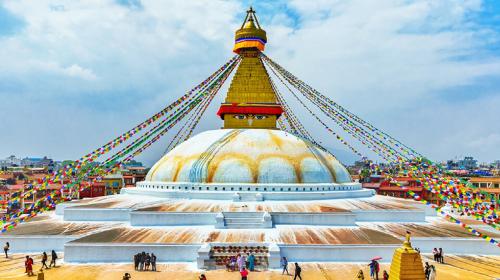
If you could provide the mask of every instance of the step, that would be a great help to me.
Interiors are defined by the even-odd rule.
[[[224,217],[227,218],[263,218],[263,215],[262,214],[258,215],[238,215],[224,214]]]
[[[265,225],[262,223],[226,223],[225,228],[234,228],[238,229],[243,228],[247,229],[252,228],[265,228]]]
[[[262,223],[263,221],[262,217],[260,218],[226,218],[224,219],[226,223]]]

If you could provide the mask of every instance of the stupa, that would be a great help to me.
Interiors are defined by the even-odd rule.
[[[329,152],[307,140],[278,129],[276,123],[283,112],[265,67],[257,56],[264,51],[267,40],[266,32],[261,28],[254,11],[250,8],[240,29],[236,31],[234,51],[240,56],[241,61],[233,78],[226,97],[217,114],[223,121],[223,128],[202,132],[174,148],[160,159],[150,170],[145,181],[137,183],[136,187],[123,189],[121,194],[70,202],[58,205],[55,213],[44,214],[0,236],[0,241],[9,241],[13,252],[38,252],[51,250],[64,251],[64,261],[72,263],[102,262],[131,262],[134,254],[141,251],[154,252],[160,262],[191,262],[204,269],[222,267],[229,257],[238,253],[254,253],[257,258],[257,265],[263,268],[278,268],[280,258],[285,256],[291,261],[330,262],[334,261],[367,262],[374,256],[380,256],[387,261],[391,260],[394,250],[399,247],[408,230],[412,231],[414,245],[422,251],[430,251],[439,244],[446,253],[475,254],[498,254],[497,248],[470,234],[464,229],[437,216],[434,210],[425,208],[417,202],[399,198],[380,196],[353,181],[345,167]],[[490,236],[500,236],[491,231]]]

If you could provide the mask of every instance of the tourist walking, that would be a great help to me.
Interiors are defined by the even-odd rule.
[[[287,267],[288,267],[288,261],[286,257],[282,257],[281,261],[281,265],[283,269],[282,274],[282,276],[285,272],[286,270],[287,275],[291,275],[290,274]]]
[[[254,271],[255,261],[255,256],[253,254],[250,254],[249,258],[248,256],[248,267],[250,271]]]
[[[134,258],[134,267],[136,271],[139,270],[139,253],[137,254],[135,254],[133,258]]]
[[[244,268],[240,271],[241,279],[242,280],[247,280],[248,274],[249,274],[248,270],[245,269],[247,268],[242,267]]]
[[[297,277],[301,280],[302,280],[301,275],[301,267],[297,264],[299,263],[295,263],[295,271],[294,280],[298,279],[297,278]]]
[[[428,262],[425,262],[424,271],[425,279],[428,279],[429,278],[430,270],[430,266]]]
[[[389,279],[389,275],[386,270],[384,270],[383,275],[383,280],[388,280]]]
[[[378,262],[376,260],[372,260],[370,264],[368,265],[370,268],[370,276],[373,280],[374,279],[378,280],[379,266]]]
[[[146,255],[145,266],[145,270],[148,271],[150,266],[151,258],[150,254],[148,252]]]
[[[358,274],[357,275],[357,279],[360,280],[364,280],[365,278],[364,279],[364,274],[362,270],[359,270]]]
[[[58,257],[55,251],[53,249],[51,252],[51,261],[49,265],[49,267],[52,267],[52,264],[55,268],[56,266],[56,261]]]
[[[9,242],[6,242],[5,247],[4,245],[4,249],[5,257],[8,258],[8,251],[10,250],[10,246]]]
[[[47,256],[46,252],[43,252],[42,257],[42,261],[41,259],[42,267],[41,266],[42,270],[44,267],[48,269],[49,268],[46,264],[47,260],[48,260],[48,256]]]
[[[436,278],[436,270],[434,265],[431,265],[430,268],[429,276],[428,276],[427,280],[435,280]]]
[[[28,276],[32,276],[34,275],[33,270],[33,259],[28,256],[26,256],[25,266],[26,272]]]
[[[157,271],[156,266],[156,262],[157,258],[152,252],[151,254],[151,259],[152,271]]]

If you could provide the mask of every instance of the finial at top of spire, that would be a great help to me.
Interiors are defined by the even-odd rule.
[[[257,19],[255,10],[250,6],[248,10],[246,11],[246,15],[240,29],[237,30],[235,36],[235,45],[233,49],[234,52],[239,53],[241,49],[256,49],[263,52],[267,39],[266,32],[262,29]]]
[[[250,22],[254,22],[257,24],[257,28],[260,29],[261,29],[260,25],[256,16],[256,13],[252,6],[251,5],[247,11],[246,10],[247,15],[246,15],[244,20],[241,26],[241,29],[243,29],[246,23],[252,21]]]

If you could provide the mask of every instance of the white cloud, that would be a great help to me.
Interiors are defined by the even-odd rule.
[[[91,69],[86,69],[76,64],[74,64],[70,66],[65,68],[63,72],[68,75],[73,77],[77,77],[88,80],[93,80],[97,79],[96,75],[93,73]]]
[[[206,77],[232,55],[233,32],[241,23],[240,15],[245,8],[242,3],[230,1],[165,1],[143,0],[140,9],[117,5],[114,1],[8,1],[4,2],[8,10],[23,18],[27,25],[20,33],[0,39],[0,98],[5,101],[0,106],[2,126],[14,132],[2,140],[0,155],[46,153],[62,158],[76,157],[100,144],[154,112]],[[481,1],[409,1],[391,0],[369,1],[316,1],[294,0],[288,6],[299,18],[292,18],[276,4],[265,3],[266,10],[256,9],[269,38],[266,53],[308,83],[386,131],[433,158],[444,159],[462,153],[471,153],[486,160],[500,158],[499,150],[487,151],[473,144],[476,135],[487,135],[500,121],[498,114],[475,114],[486,108],[499,108],[498,91],[478,87],[486,80],[491,81],[500,76],[500,54],[490,55],[483,52],[484,48],[498,41],[499,34],[475,23],[470,15],[482,9]],[[24,130],[32,130],[43,136],[55,129],[62,142],[76,141],[77,145],[67,147],[47,137],[37,137],[36,145],[17,140]],[[73,129],[63,130],[43,127],[65,117],[72,121],[63,123]],[[220,123],[214,115],[208,115],[203,128],[218,128]],[[327,146],[340,147],[326,134],[315,130]],[[35,117],[19,114],[20,110],[40,111],[41,103],[44,109]],[[147,156],[150,162],[159,157],[160,147]],[[477,88],[477,92],[467,95],[461,87]],[[23,122],[22,128],[9,123]],[[451,99],[453,95],[462,96],[457,100]],[[312,131],[318,126],[310,123]],[[87,137],[73,137],[78,133]]]

